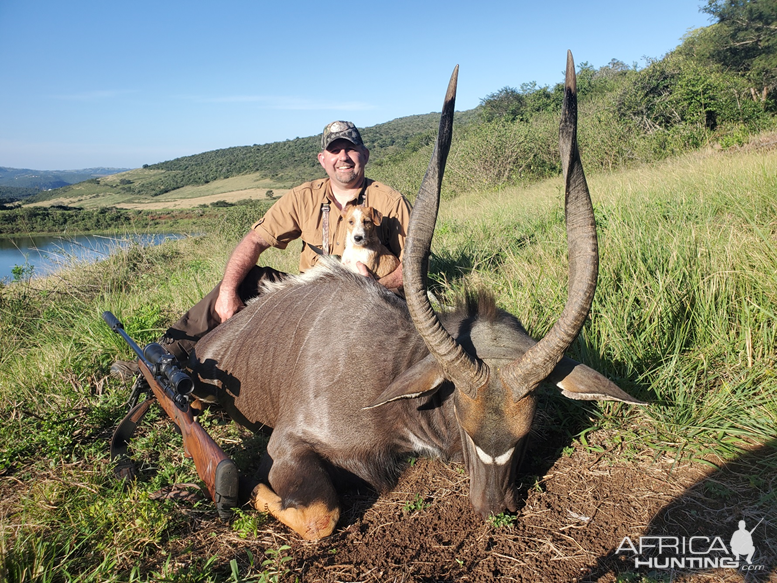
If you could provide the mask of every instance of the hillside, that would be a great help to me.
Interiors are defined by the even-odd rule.
[[[0,200],[14,199],[19,200],[34,195],[41,191],[59,188],[91,179],[107,176],[129,170],[125,168],[91,168],[76,170],[57,170],[53,171],[0,167]]]
[[[224,263],[254,217],[224,217],[207,236],[186,238],[153,248],[134,247],[99,264],[83,265],[51,278],[6,286],[0,305],[0,513],[4,518],[4,566],[12,581],[79,581],[91,583],[273,581],[265,561],[282,555],[283,581],[498,581],[663,581],[610,553],[626,537],[732,533],[742,515],[752,529],[761,516],[773,517],[777,451],[776,300],[777,150],[702,151],[634,169],[588,176],[601,237],[599,282],[590,318],[569,353],[650,404],[643,407],[567,400],[550,386],[539,393],[533,448],[516,475],[519,511],[484,520],[470,506],[465,465],[411,457],[399,486],[381,495],[364,490],[343,495],[347,510],[335,536],[318,542],[301,541],[269,516],[245,506],[229,521],[220,521],[173,426],[158,409],[149,413],[130,445],[140,472],[132,483],[116,481],[106,452],[110,435],[127,411],[126,403],[132,384],[108,376],[111,363],[134,354],[99,318],[104,309],[113,311],[140,345],[150,342],[223,277]],[[565,306],[568,268],[560,177],[525,187],[462,194],[454,203],[441,203],[430,266],[430,285],[442,301],[473,289],[487,289],[537,337],[545,335]],[[245,431],[213,407],[197,418],[245,476],[253,476],[266,449],[266,437]],[[756,564],[777,565],[772,522],[760,525]],[[286,272],[297,268],[299,248],[263,253],[262,263]],[[744,581],[740,571],[721,569],[684,575],[683,581]],[[777,572],[771,567],[748,581],[773,581]],[[378,354],[379,335],[371,336],[364,354]]]
[[[319,135],[261,145],[232,147],[179,158],[110,176],[94,177],[81,183],[43,192],[28,199],[27,203],[44,204],[64,204],[88,207],[108,205],[132,208],[139,205],[159,207],[188,205],[177,201],[208,196],[207,204],[222,194],[230,192],[230,199],[251,198],[264,198],[268,190],[285,190],[301,182],[325,176],[315,158],[320,148]],[[439,113],[431,113],[400,118],[361,130],[362,136],[371,153],[372,163],[404,153],[413,152],[433,141],[439,121]],[[457,124],[462,125],[477,120],[477,109],[457,113]]]

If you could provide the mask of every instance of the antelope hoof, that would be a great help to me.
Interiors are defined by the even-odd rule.
[[[264,484],[259,484],[254,488],[251,498],[252,504],[258,511],[267,512],[301,536],[304,540],[315,541],[332,534],[339,518],[339,508],[330,509],[322,502],[315,502],[307,506],[291,507],[283,508],[281,498],[270,488]]]

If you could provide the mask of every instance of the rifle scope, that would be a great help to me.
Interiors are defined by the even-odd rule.
[[[177,393],[184,396],[188,395],[193,391],[194,385],[190,377],[179,368],[175,363],[175,357],[167,352],[159,343],[150,343],[144,348],[143,352],[146,360],[156,367],[157,370],[166,377]]]
[[[168,353],[159,343],[151,343],[143,350],[127,335],[121,322],[110,311],[104,311],[102,317],[113,331],[122,336],[136,354],[140,357],[155,376],[163,375],[169,382],[179,396],[187,396],[193,391],[194,385],[190,377],[177,366],[175,357]],[[186,402],[185,398],[182,402]]]

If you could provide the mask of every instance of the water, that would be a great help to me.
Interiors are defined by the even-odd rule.
[[[168,239],[179,239],[186,235],[166,233],[167,234],[142,234],[111,236],[90,235],[42,237],[20,236],[9,239],[0,237],[0,279],[6,282],[14,280],[14,268],[18,266],[24,269],[28,275],[31,266],[33,277],[49,275],[64,267],[69,266],[76,262],[92,262],[104,259],[118,250],[137,244],[144,246],[158,245]]]

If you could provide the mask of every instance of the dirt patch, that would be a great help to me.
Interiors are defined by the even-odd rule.
[[[695,484],[706,479],[698,467],[673,468],[670,462],[622,465],[592,454],[577,452],[574,456],[559,459],[539,482],[529,487],[523,507],[512,525],[497,527],[474,514],[468,499],[468,481],[458,466],[423,459],[406,473],[395,491],[364,509],[365,500],[345,499],[349,512],[345,517],[346,526],[328,540],[315,544],[292,543],[295,560],[287,565],[307,581],[614,581],[619,573],[641,573],[634,568],[633,554],[615,553],[625,536],[638,541],[639,535],[694,536],[723,536],[727,544],[741,514],[719,517],[709,511],[709,502],[692,491]],[[743,581],[741,572],[722,569],[684,573],[686,581]],[[408,511],[419,498],[423,503]],[[641,574],[660,570],[643,568]],[[773,550],[761,544],[763,552]],[[772,552],[769,565],[775,565]]]
[[[230,526],[208,521],[201,523],[187,543],[189,552],[212,554],[232,558],[249,573],[249,551],[255,557],[266,557],[265,551],[289,544],[291,560],[282,565],[283,580],[338,582],[479,582],[514,581],[526,582],[653,581],[777,581],[777,532],[774,521],[776,476],[763,473],[777,462],[777,445],[761,447],[718,469],[702,464],[678,464],[673,460],[645,455],[628,461],[616,452],[590,453],[580,447],[557,458],[543,473],[526,479],[519,488],[523,505],[514,517],[502,517],[501,524],[477,516],[468,500],[469,482],[462,464],[420,459],[407,469],[394,491],[379,497],[369,492],[351,492],[342,496],[343,513],[335,534],[317,543],[304,542],[271,518],[256,537],[240,538]],[[698,550],[718,537],[726,546],[742,518],[752,530],[756,551],[751,572],[730,568],[697,568],[691,562],[686,569],[635,567],[635,554],[618,550],[627,536],[637,546],[641,537],[674,537],[684,545],[694,536]],[[649,562],[652,555],[646,550],[638,559]],[[720,551],[700,556],[721,557]],[[529,474],[540,466],[527,467]]]

